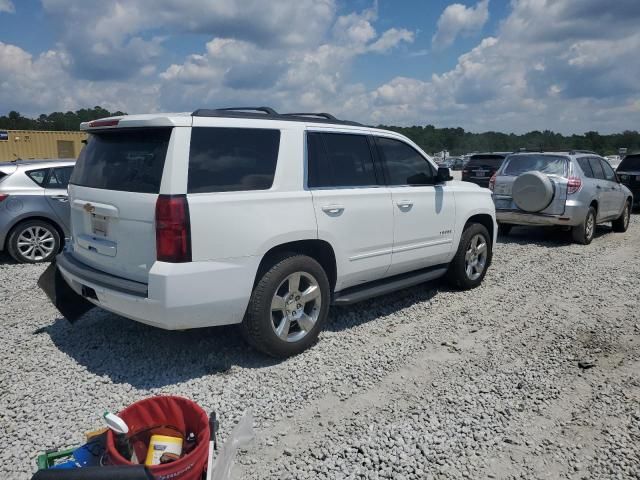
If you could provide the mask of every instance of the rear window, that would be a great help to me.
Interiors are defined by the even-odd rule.
[[[280,130],[264,129],[202,127],[194,127],[192,131],[189,160],[188,183],[188,192],[193,193],[264,190],[272,187],[279,149]]]
[[[92,133],[80,154],[69,183],[94,188],[143,193],[158,193],[171,132],[171,128],[140,128],[137,129]]]
[[[499,168],[502,164],[504,160],[505,156],[495,155],[473,155],[467,164],[467,167],[482,166],[487,166],[495,168]]]
[[[640,155],[632,155],[624,158],[617,168],[617,170],[622,171],[640,171]]]
[[[503,175],[512,176],[516,176],[529,171],[537,171],[551,175],[565,175],[566,163],[566,157],[547,155],[526,154],[528,155],[514,155],[507,158],[505,167],[502,172]]]

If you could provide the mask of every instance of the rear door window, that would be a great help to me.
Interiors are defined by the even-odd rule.
[[[577,161],[585,176],[589,178],[594,178],[594,174],[589,162],[589,160],[586,156],[581,158],[577,159]]]
[[[225,192],[234,191],[265,190],[272,187],[280,144],[280,131],[271,129],[225,128],[211,127],[193,127],[192,132],[189,158],[188,193]]]
[[[60,167],[52,168],[50,174],[47,184],[47,188],[66,189],[68,185],[71,175],[73,171],[73,167],[71,166],[69,167]]]
[[[501,155],[473,155],[467,164],[467,168],[471,168],[481,166],[485,166],[497,169],[501,166],[503,162],[505,157]]]
[[[27,171],[26,175],[39,186],[44,186],[44,185],[49,169],[45,168],[46,169],[38,169]]]
[[[595,157],[589,157],[589,163],[593,172],[594,176],[594,178],[601,179],[605,179],[604,171],[603,170],[599,159]]]
[[[91,133],[85,146],[81,152],[70,179],[69,183],[76,185],[101,189],[145,193],[159,193],[160,185],[169,141],[172,128],[138,128],[129,130],[114,130],[106,132]]]
[[[368,140],[365,135],[332,133],[307,132],[308,156],[308,184],[309,188],[344,187],[360,187],[377,185],[374,164]]]
[[[511,156],[507,158],[505,167],[502,174],[509,176],[517,176],[523,173],[531,171],[537,171],[546,174],[564,176],[566,171],[566,165],[567,161],[566,157],[550,155],[530,154],[520,154]]]
[[[620,171],[640,171],[640,155],[629,155],[624,158],[616,170]]]

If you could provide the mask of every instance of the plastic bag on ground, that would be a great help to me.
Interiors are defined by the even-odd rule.
[[[212,474],[209,478],[212,480],[229,480],[231,477],[231,472],[235,459],[236,454],[238,449],[246,446],[254,439],[253,420],[253,416],[250,410],[245,413],[221,448],[220,453],[215,461],[215,465]]]

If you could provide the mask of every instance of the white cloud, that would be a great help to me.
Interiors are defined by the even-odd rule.
[[[359,56],[389,53],[414,40],[415,33],[394,25],[378,32],[377,8],[338,15],[334,1],[293,0],[280,2],[245,1],[241,10],[235,1],[183,0],[183,9],[171,9],[171,0],[131,0],[127,2],[85,1],[70,8],[71,0],[43,0],[49,12],[58,8],[72,19],[50,13],[60,38],[54,49],[35,56],[17,46],[0,43],[0,105],[29,114],[99,105],[132,113],[254,103],[271,105],[283,111],[304,110],[329,111],[339,116],[369,123],[457,125],[475,131],[493,130],[522,131],[548,128],[570,133],[590,130],[617,131],[636,127],[640,121],[640,63],[636,59],[640,44],[640,1],[619,0],[603,9],[601,0],[513,0],[508,16],[503,19],[498,30],[458,58],[454,68],[423,78],[401,76],[367,87],[352,80],[353,63]],[[207,34],[207,41],[197,50],[163,64],[173,39],[186,32]],[[484,2],[464,11],[481,9]]]
[[[15,7],[11,0],[0,0],[0,13],[15,13]]]
[[[489,18],[489,12],[488,10],[489,0],[482,0],[474,7],[465,7],[464,5],[457,3],[447,6],[440,17],[437,24],[437,30],[432,39],[433,46],[440,49],[445,48],[451,45],[459,35],[469,35],[478,32],[485,24]]]

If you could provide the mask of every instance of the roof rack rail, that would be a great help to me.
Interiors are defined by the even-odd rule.
[[[573,154],[579,154],[577,153],[587,154],[600,155],[596,152],[589,150],[573,149],[568,153]]]
[[[324,118],[328,120],[338,120],[336,117],[331,114],[323,112],[313,113],[309,112],[311,113],[285,113],[280,115],[286,116],[290,116],[309,117],[307,116],[315,117],[319,117]]]
[[[336,124],[356,126],[364,126],[357,122],[345,120],[341,120],[330,114],[322,112],[318,113],[286,113],[280,114],[270,107],[261,106],[263,107],[233,107],[210,109],[198,109],[193,112],[191,116],[206,117],[222,117],[243,118],[296,121],[303,122],[311,122]]]
[[[208,116],[207,113],[212,111],[225,112],[262,112],[268,115],[279,115],[274,109],[270,107],[263,106],[261,107],[229,107],[212,109],[199,109],[195,110],[192,114],[194,116]]]

